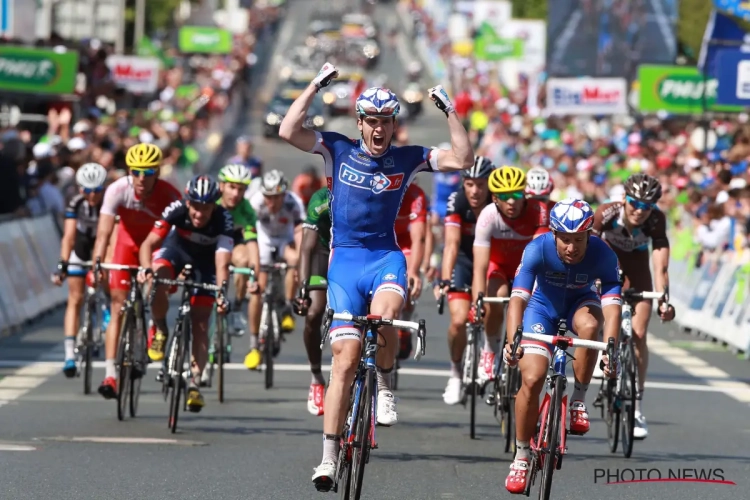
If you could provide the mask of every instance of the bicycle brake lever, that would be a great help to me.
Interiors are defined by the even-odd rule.
[[[426,349],[426,340],[425,342],[426,334],[426,323],[424,319],[419,320],[419,326],[417,334],[417,348],[415,351],[414,361],[418,361],[425,355]]]

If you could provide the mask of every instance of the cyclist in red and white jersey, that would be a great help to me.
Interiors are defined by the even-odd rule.
[[[92,259],[100,258],[104,263],[105,252],[115,225],[115,216],[120,217],[112,264],[139,266],[139,248],[166,207],[181,198],[180,192],[169,183],[158,178],[159,170],[163,155],[159,147],[153,144],[143,143],[128,148],[125,161],[130,171],[128,175],[117,180],[106,189],[98,223],[97,236]],[[109,278],[111,297],[111,319],[107,329],[105,343],[105,378],[98,391],[106,400],[117,396],[117,387],[115,360],[121,324],[120,311],[130,286],[130,275],[124,271],[110,271]],[[165,343],[167,338],[166,325],[156,325],[156,333],[151,341]]]

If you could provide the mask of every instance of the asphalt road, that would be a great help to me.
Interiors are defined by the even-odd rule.
[[[168,405],[163,401],[153,368],[147,373],[137,419],[117,422],[115,403],[82,394],[81,379],[68,380],[60,373],[62,360],[62,315],[58,312],[43,319],[24,334],[0,341],[0,493],[2,499],[119,499],[129,497],[196,499],[212,498],[274,500],[321,498],[310,482],[312,470],[320,461],[322,420],[305,412],[309,377],[300,328],[288,338],[278,359],[275,389],[263,389],[263,375],[234,364],[229,366],[226,403],[219,405],[214,389],[205,390],[207,405],[200,414],[182,414],[176,436],[167,431]],[[588,436],[571,438],[562,472],[555,475],[552,498],[583,500],[606,497],[669,500],[744,498],[750,482],[750,426],[747,422],[750,391],[747,362],[679,332],[654,323],[654,349],[644,407],[652,433],[647,440],[637,443],[631,460],[607,451],[605,427],[592,410],[592,429]],[[432,301],[424,297],[417,313],[428,321],[427,357],[419,363],[407,362],[400,380],[399,424],[389,429],[377,428],[380,449],[373,452],[367,471],[364,498],[420,500],[510,498],[503,485],[511,457],[500,449],[499,430],[489,407],[480,407],[479,439],[472,441],[468,435],[468,411],[460,406],[446,407],[441,398],[447,377],[446,317],[437,316]],[[256,151],[268,163],[293,174],[308,161],[319,161],[280,142],[259,140]],[[638,478],[639,469],[652,478],[678,472],[695,475],[710,469],[737,485],[686,483],[640,483],[604,485],[607,480]],[[411,129],[413,142],[431,146],[447,137],[441,113],[429,113]],[[291,12],[292,33],[298,38],[309,14],[308,2],[296,2]],[[400,58],[386,51],[384,68],[394,80],[404,75]],[[345,119],[334,125],[342,132],[352,133],[352,124]],[[104,376],[102,367],[95,369],[96,382]],[[249,131],[259,130],[254,122],[249,119]],[[247,339],[241,339],[234,345],[244,347]],[[589,404],[597,391],[591,387]]]

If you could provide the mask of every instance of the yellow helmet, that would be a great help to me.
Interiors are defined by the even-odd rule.
[[[518,167],[510,166],[503,166],[492,171],[488,183],[489,190],[493,193],[503,193],[519,191],[525,189],[526,185],[526,176],[524,171]]]
[[[140,143],[129,148],[126,154],[126,163],[129,168],[141,169],[150,168],[159,168],[161,164],[163,156],[161,149],[157,145],[146,143]]]

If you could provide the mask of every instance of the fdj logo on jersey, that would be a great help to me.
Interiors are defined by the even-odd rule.
[[[343,163],[339,173],[339,180],[345,184],[360,189],[371,190],[374,194],[379,194],[385,191],[394,191],[399,189],[402,185],[404,176],[403,173],[388,175],[380,173],[373,174],[359,171]]]

